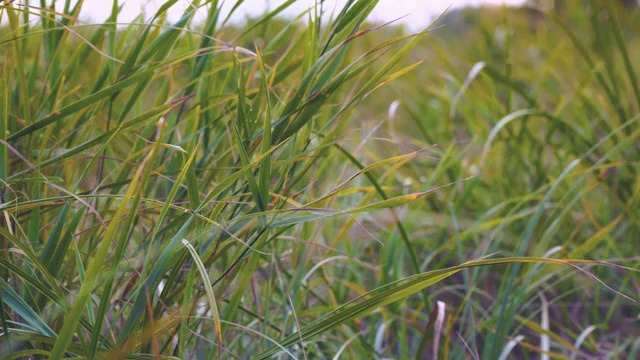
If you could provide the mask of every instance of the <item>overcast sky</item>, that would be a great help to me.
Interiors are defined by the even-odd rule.
[[[371,20],[388,21],[407,15],[403,20],[414,28],[420,28],[428,25],[433,17],[441,13],[450,6],[455,7],[467,5],[477,5],[485,3],[494,4],[504,3],[514,5],[521,4],[525,0],[379,0],[379,4],[372,14]],[[146,9],[147,16],[152,15],[164,1],[160,0],[120,0],[119,2],[125,4],[118,22],[129,22],[138,15],[142,9]],[[85,19],[90,18],[92,22],[99,22],[107,18],[110,12],[111,0],[85,0],[82,10],[81,17]],[[267,8],[275,8],[285,0],[246,0],[240,9],[242,10],[238,15],[238,19],[243,19],[245,14],[260,14]],[[307,9],[314,4],[316,0],[300,0],[288,10],[287,15],[296,15]],[[177,19],[184,9],[189,6],[190,0],[179,0],[170,13],[170,18]],[[325,6],[331,9],[345,2],[345,0],[325,0]],[[56,4],[62,7],[66,1],[58,0]],[[232,0],[225,0],[229,5],[236,2]]]
[[[478,5],[483,3],[494,4],[504,3],[513,5],[523,3],[523,0],[380,0],[372,15],[372,20],[389,21],[407,15],[404,20],[413,27],[422,27],[428,25],[431,19],[442,12],[450,6]],[[147,15],[151,15],[164,1],[160,0],[151,0],[147,1],[137,0],[121,0],[125,5],[119,21],[124,22],[129,21],[138,15],[142,8],[146,8]],[[93,21],[101,21],[107,17],[111,9],[111,1],[105,0],[85,0],[82,15],[89,18]],[[259,14],[267,8],[275,8],[285,0],[246,0],[241,9],[243,14]],[[299,0],[287,13],[291,15],[296,15],[307,9],[314,4],[316,0]],[[172,18],[177,18],[182,11],[189,5],[190,0],[179,0],[170,13]],[[345,2],[343,0],[325,0],[328,9]],[[58,0],[58,5],[63,6],[64,1]],[[236,2],[232,0],[225,1],[230,4]],[[244,17],[239,14],[240,19]]]

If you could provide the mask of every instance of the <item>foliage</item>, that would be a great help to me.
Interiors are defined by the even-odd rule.
[[[5,3],[0,9],[9,21],[1,31],[0,178],[3,183],[0,267],[1,351],[3,358],[335,358],[495,358],[544,356],[562,359],[595,356],[635,358],[638,324],[629,319],[637,293],[639,218],[638,158],[640,94],[635,62],[640,46],[633,30],[637,13],[621,12],[611,4],[593,1],[589,9],[550,14],[533,11],[498,9],[453,12],[422,32],[406,35],[399,26],[364,22],[377,1],[351,0],[325,23],[323,1],[291,22],[276,18],[293,0],[241,26],[228,22],[243,1],[226,14],[219,1],[196,1],[175,24],[167,20],[165,11],[177,2],[170,0],[149,19],[119,26],[117,1],[106,23],[85,26],[76,20],[82,1],[57,13],[43,1],[41,8]],[[207,15],[202,27],[192,24],[197,13]],[[629,324],[607,332],[608,325]]]

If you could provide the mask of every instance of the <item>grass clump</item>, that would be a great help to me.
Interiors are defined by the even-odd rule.
[[[365,21],[377,1],[350,1],[325,23],[322,2],[290,22],[276,17],[295,1],[291,0],[242,26],[228,22],[242,2],[225,15],[220,2],[194,2],[175,23],[167,21],[166,12],[176,1],[168,1],[150,19],[119,26],[117,1],[107,22],[89,26],[76,21],[81,2],[57,14],[50,3],[38,8],[7,3],[1,6],[9,21],[2,29],[0,177],[3,183],[0,268],[2,316],[1,355],[10,358],[326,358],[330,357],[471,358],[620,356],[637,352],[639,343],[629,337],[635,326],[606,334],[599,332],[629,316],[637,274],[623,268],[638,268],[634,241],[638,236],[637,128],[640,99],[633,60],[638,47],[630,29],[634,15],[594,1],[588,12],[566,9],[557,15],[511,10],[457,11],[439,21],[454,25],[457,16],[467,16],[478,32],[456,27],[405,35],[397,25],[371,25]],[[192,24],[197,13],[207,17],[202,26]],[[591,29],[592,38],[580,38],[581,29]]]

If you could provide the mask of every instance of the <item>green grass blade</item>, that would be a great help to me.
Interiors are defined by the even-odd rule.
[[[388,284],[367,293],[343,305],[299,330],[299,333],[292,334],[279,343],[282,347],[290,347],[302,339],[305,340],[351,320],[365,316],[375,310],[411,295],[426,288],[436,284],[462,270],[476,267],[509,264],[543,263],[550,264],[561,264],[568,265],[572,262],[543,258],[535,258],[519,257],[511,258],[471,261],[464,264],[445,269],[423,273]],[[266,359],[279,352],[279,348],[273,348],[259,355],[256,359]]]
[[[107,257],[112,239],[114,239],[119,227],[119,222],[124,219],[127,211],[129,200],[134,198],[141,189],[138,180],[142,178],[147,167],[147,163],[153,159],[158,147],[154,146],[150,152],[136,172],[131,184],[121,204],[118,208],[100,243],[99,247],[96,251],[95,255],[89,265],[86,275],[86,280],[83,284],[71,308],[68,313],[58,338],[51,352],[51,359],[62,359],[76,330],[76,326],[82,317],[82,313],[100,276],[101,269]],[[158,124],[158,133],[161,134],[164,126],[164,119],[161,118]]]
[[[47,325],[46,321],[41,318],[36,311],[31,308],[5,281],[0,279],[0,288],[3,290],[2,299],[6,305],[21,316],[27,323],[41,334],[55,339],[57,336],[53,330]]]
[[[213,319],[215,326],[218,344],[217,343],[218,353],[218,358],[222,359],[222,350],[223,346],[222,337],[222,331],[220,317],[214,292],[206,269],[195,249],[185,238],[181,242],[186,246],[195,262],[197,268],[202,278],[212,314]]]

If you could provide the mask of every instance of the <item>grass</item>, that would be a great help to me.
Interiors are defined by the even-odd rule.
[[[38,8],[7,3],[0,7],[7,20],[0,33],[1,82],[0,175],[2,182],[0,358],[144,359],[149,358],[356,358],[529,359],[636,358],[639,350],[637,313],[639,216],[638,160],[640,97],[635,60],[640,54],[636,28],[638,9],[595,1],[570,4],[552,13],[513,9],[460,10],[446,14],[420,33],[408,34],[398,24],[376,25],[365,21],[377,1],[350,1],[327,22],[320,21],[321,4],[290,22],[277,17],[292,1],[240,27],[221,11],[221,2],[195,2],[175,24],[165,19],[170,0],[153,16],[120,26],[116,1],[109,20],[102,24],[82,24],[75,19],[81,5],[67,3],[63,14],[44,1]],[[196,9],[207,17],[203,27],[192,24]]]

